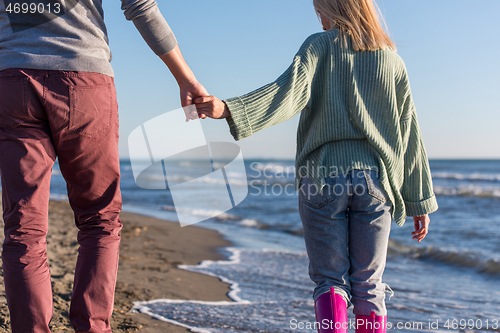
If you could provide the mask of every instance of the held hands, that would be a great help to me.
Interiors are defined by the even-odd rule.
[[[194,99],[200,96],[209,96],[208,92],[207,91],[204,87],[203,85],[198,82],[193,82],[195,83],[191,83],[184,85],[180,85],[180,92],[181,104],[184,108],[184,106],[192,105],[194,101]]]
[[[428,215],[423,215],[425,216],[415,216],[413,217],[414,221],[414,225],[415,231],[410,234],[413,236],[412,239],[417,239],[419,243],[421,241],[425,238],[428,233],[430,219]]]
[[[203,85],[198,82],[188,84],[184,85],[180,85],[180,92],[181,104],[183,107],[188,106],[193,104],[195,98],[202,96],[207,96],[209,95]],[[186,116],[186,123],[190,120],[194,120],[199,118],[198,114],[195,110],[190,114],[187,113],[185,108]]]
[[[197,81],[195,76],[187,64],[178,46],[176,46],[169,52],[160,56],[162,60],[168,67],[170,71],[175,78],[179,86],[180,90],[181,104],[183,107],[192,105],[195,98],[202,96],[209,96],[209,95],[205,88]],[[186,121],[193,119],[198,119],[198,115],[196,111],[186,115]]]
[[[200,97],[195,99],[194,102],[196,105],[197,110],[200,118],[204,119],[208,117],[215,119],[221,119],[230,117],[230,112],[226,104],[214,96],[207,96],[205,97]]]

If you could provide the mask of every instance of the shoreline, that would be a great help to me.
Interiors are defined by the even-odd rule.
[[[170,299],[212,301],[233,301],[227,296],[231,286],[214,277],[181,269],[178,265],[196,265],[205,260],[218,260],[227,259],[220,250],[232,244],[216,231],[196,226],[182,227],[177,223],[128,212],[121,212],[120,217],[124,226],[121,232],[120,258],[115,296],[115,303],[111,322],[112,332],[171,332],[175,333],[190,332],[188,329],[173,325],[140,313],[129,313],[135,301],[147,301],[155,299]],[[68,202],[51,200],[49,206],[49,232],[47,238],[47,251],[48,261],[51,271],[54,305],[54,314],[50,327],[53,332],[73,331],[68,316],[78,245],[76,241],[77,229],[74,225],[73,214]],[[2,275],[0,286],[0,333],[10,331],[9,317]],[[0,237],[3,243],[3,233]]]

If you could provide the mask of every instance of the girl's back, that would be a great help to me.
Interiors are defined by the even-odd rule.
[[[338,29],[326,32],[313,35],[308,38],[297,55],[308,69],[308,75],[311,75],[311,97],[300,119],[298,134],[298,155],[308,155],[323,144],[344,140],[369,140],[380,141],[381,137],[388,143],[398,141],[400,123],[410,116],[413,107],[406,70],[402,60],[396,52],[390,49],[371,51],[354,51],[349,37],[345,46],[338,37]]]

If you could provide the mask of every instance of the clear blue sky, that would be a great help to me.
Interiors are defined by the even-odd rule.
[[[500,19],[500,0],[465,1],[461,0],[421,0],[417,1],[379,0],[378,4],[384,15],[390,32],[397,44],[408,69],[419,120],[429,157],[434,158],[500,158]],[[241,95],[275,80],[289,65],[305,37],[322,30],[310,0],[254,0],[250,1],[218,0],[167,1],[159,0],[159,7],[175,33],[184,56],[199,80],[211,93],[222,99]],[[113,59],[120,112],[121,135],[120,152],[122,157],[128,157],[127,138],[133,129],[149,119],[180,107],[176,82],[163,64],[146,45],[132,23],[125,20],[118,1],[103,1]],[[264,157],[293,158],[295,153],[295,140],[298,117],[262,132],[239,142],[245,157]],[[210,140],[232,141],[225,121],[205,120],[203,124]]]

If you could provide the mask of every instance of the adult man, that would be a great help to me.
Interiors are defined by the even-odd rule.
[[[121,199],[119,186],[118,117],[111,59],[101,1],[85,0],[24,1],[0,0],[0,167],[5,227],[5,238],[2,255],[5,286],[13,332],[50,332],[49,325],[52,315],[52,297],[50,275],[45,253],[48,218],[48,205],[51,169],[57,156],[61,171],[67,183],[69,201],[74,211],[80,245],[69,317],[76,332],[111,332],[109,322],[112,312],[118,263]],[[179,84],[182,104],[189,105],[194,97],[207,95],[183,59],[174,35],[153,0],[122,0],[122,8],[127,19],[132,21],[150,47],[167,65]]]

